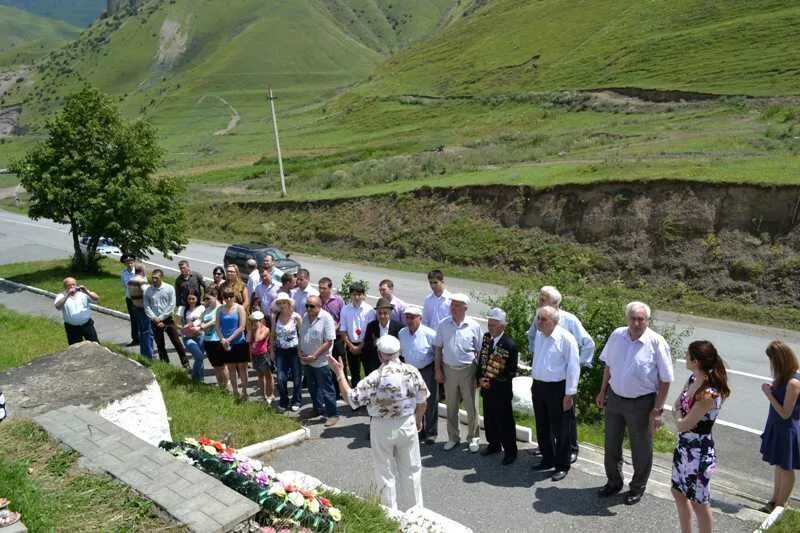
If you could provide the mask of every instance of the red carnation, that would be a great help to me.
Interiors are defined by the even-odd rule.
[[[359,328],[358,327],[355,331],[356,335],[359,337],[361,336],[362,330]]]
[[[330,507],[331,505],[331,503],[327,498],[319,496],[318,498],[321,504],[326,507]]]

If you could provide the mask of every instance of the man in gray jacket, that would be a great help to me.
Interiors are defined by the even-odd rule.
[[[144,299],[145,313],[151,322],[155,340],[160,359],[165,362],[170,362],[165,345],[164,332],[168,335],[177,353],[184,368],[189,369],[189,364],[184,347],[181,341],[179,333],[173,319],[176,302],[176,294],[173,287],[163,282],[163,270],[156,269],[151,272],[151,284],[145,292]]]

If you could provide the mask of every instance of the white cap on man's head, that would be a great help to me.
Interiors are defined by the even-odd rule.
[[[284,302],[282,301],[292,302],[292,299],[288,293],[284,292],[279,292],[274,300],[274,302]]]
[[[422,309],[418,307],[414,306],[407,306],[404,311],[404,315],[408,315],[421,316],[422,314]]]
[[[489,310],[486,316],[487,319],[492,319],[502,323],[503,324],[507,324],[507,316],[505,312],[500,308],[496,307]]]
[[[385,335],[379,338],[376,344],[376,347],[379,353],[390,355],[395,354],[400,352],[401,348],[400,342],[396,337],[389,335]]]
[[[460,293],[455,293],[450,295],[451,302],[459,302],[464,304],[465,305],[469,305],[470,303],[470,299],[466,294]]]

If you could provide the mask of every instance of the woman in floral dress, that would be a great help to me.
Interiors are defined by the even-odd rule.
[[[716,466],[716,457],[712,432],[712,428],[722,403],[730,394],[724,362],[713,345],[707,341],[695,341],[690,344],[687,352],[686,366],[692,373],[673,407],[678,433],[677,443],[673,458],[672,483],[672,492],[677,508],[682,533],[690,533],[692,529],[692,515],[696,516],[699,533],[711,533],[713,522],[710,506],[710,478]]]

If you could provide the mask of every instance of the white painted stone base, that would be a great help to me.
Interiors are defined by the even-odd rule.
[[[472,533],[471,529],[429,509],[422,507],[413,507],[406,512],[398,511],[392,511],[384,506],[387,515],[397,520],[400,524],[400,530],[404,533]]]
[[[159,385],[154,379],[145,389],[121,400],[110,403],[99,411],[99,415],[109,421],[155,446],[162,440],[172,440],[171,436],[167,411]]]

